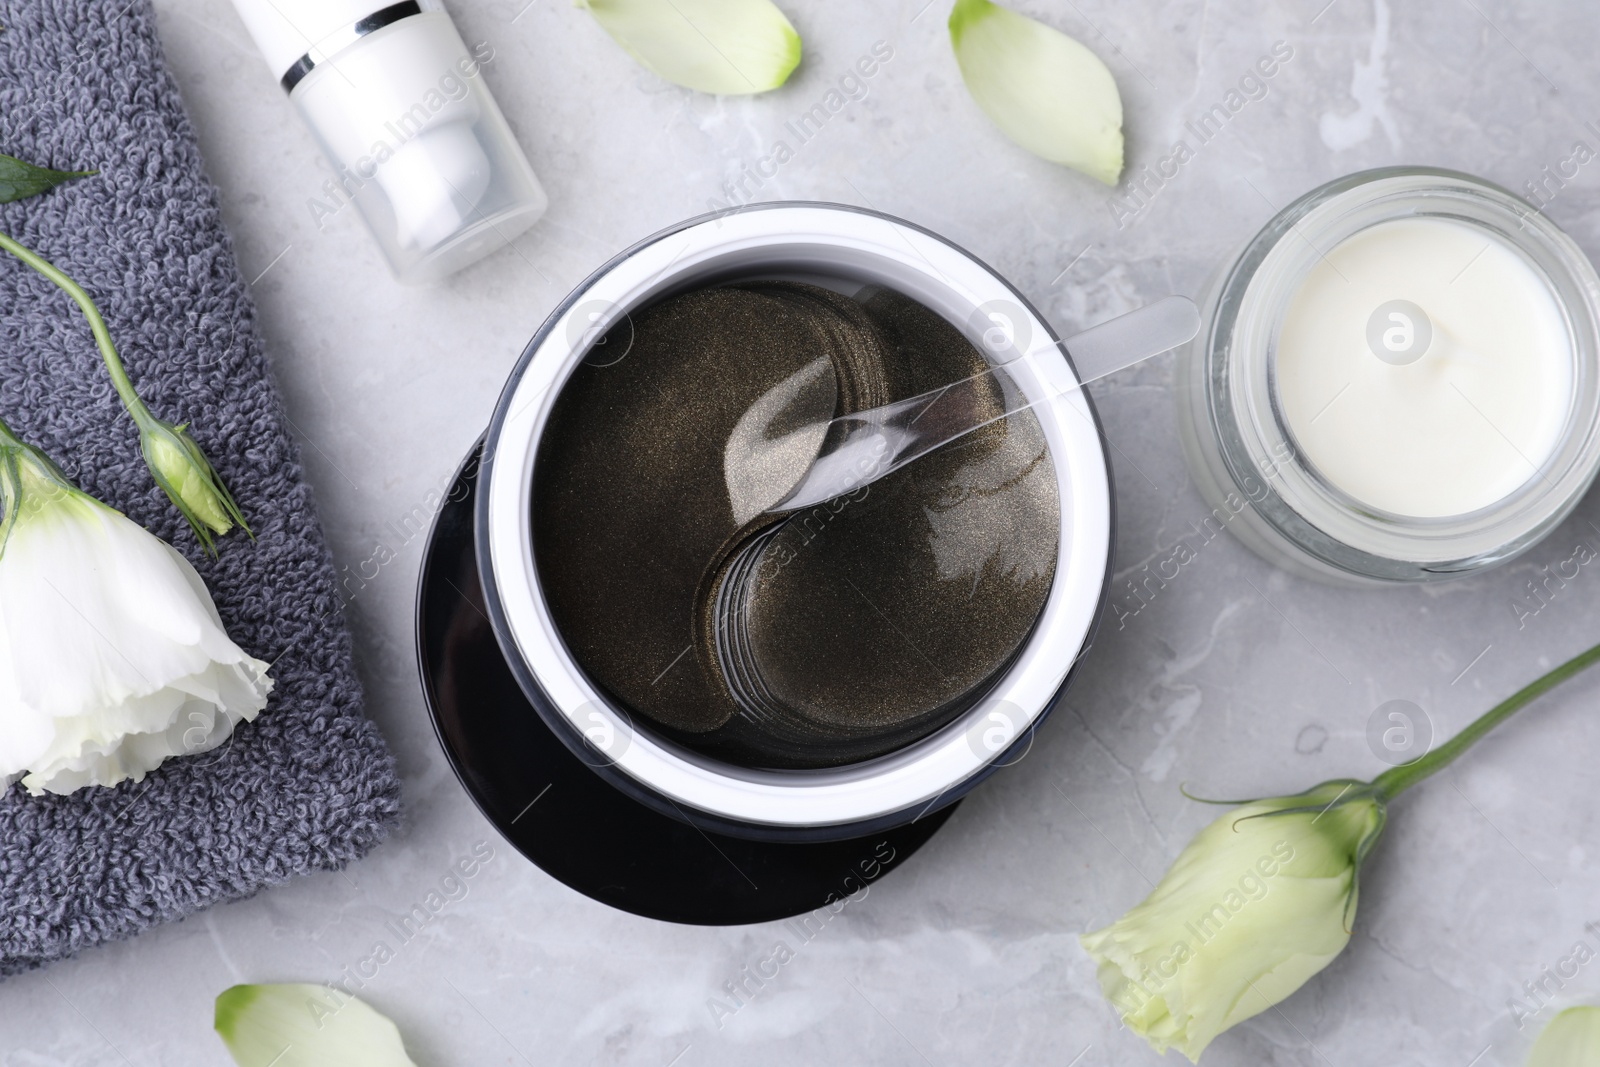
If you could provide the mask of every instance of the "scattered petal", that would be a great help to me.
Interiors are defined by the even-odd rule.
[[[1526,1067],[1594,1067],[1600,1063],[1600,1006],[1581,1006],[1566,1009],[1554,1018],[1542,1032],[1528,1058]]]
[[[417,1067],[405,1051],[395,1023],[359,999],[329,987],[311,984],[257,984],[232,986],[216,998],[214,1025],[238,1067]]]
[[[985,0],[957,0],[948,22],[956,57],[968,90],[985,113],[1016,143],[1045,159],[1071,167],[1115,187],[1123,167],[1122,104],[1113,76],[1103,62],[1080,42],[1048,26]]]
[[[801,60],[801,39],[785,15],[769,0],[578,0],[579,6],[587,7],[608,33],[643,66],[667,80],[708,94],[755,94],[781,86]]]

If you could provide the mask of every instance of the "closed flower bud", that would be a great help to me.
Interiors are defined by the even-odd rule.
[[[250,532],[232,496],[183,426],[175,426],[158,419],[139,396],[111,339],[107,324],[89,294],[79,284],[41,256],[1,233],[0,249],[11,253],[56,284],[74,300],[87,318],[111,381],[127,412],[139,428],[143,455],[154,479],[187,520],[206,551],[215,553],[214,536],[226,533],[235,523]],[[7,430],[0,437],[9,446],[21,445]],[[41,180],[57,172],[45,171],[32,177]]]
[[[1359,866],[1385,826],[1385,803],[1368,783],[1334,780],[1297,795],[1249,802],[1211,823],[1181,853],[1149,897],[1111,925],[1080,938],[1098,964],[1101,989],[1129,1026],[1160,1052],[1175,1047],[1194,1062],[1218,1034],[1282,1001],[1334,959],[1347,944],[1355,911]]]
[[[145,460],[156,482],[193,527],[197,536],[208,550],[213,548],[212,536],[226,533],[236,522],[243,526],[242,518],[232,497],[197,445],[181,426],[173,426],[153,417],[141,419],[141,446]]]

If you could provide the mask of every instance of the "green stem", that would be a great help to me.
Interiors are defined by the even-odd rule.
[[[134,389],[110,336],[108,327],[89,295],[71,278],[48,261],[6,235],[0,232],[0,248],[12,254],[63,289],[78,305],[88,320],[98,347],[116,390],[131,415],[142,425],[144,420],[154,418]]]
[[[1542,695],[1600,660],[1600,645],[1596,645],[1548,672],[1492,708],[1448,741],[1411,763],[1393,768],[1378,776],[1372,784],[1382,797],[1390,799],[1447,766],[1500,723]]]

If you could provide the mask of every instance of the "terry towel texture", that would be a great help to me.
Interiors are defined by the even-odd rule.
[[[138,389],[159,417],[192,424],[192,432],[232,489],[258,540],[234,532],[219,542],[220,560],[206,559],[183,520],[155,486],[139,457],[136,430],[120,409],[81,313],[56,286],[9,256],[0,256],[0,416],[53,456],[81,486],[177,546],[205,577],[229,633],[251,655],[273,662],[277,686],[266,710],[215,752],[170,761],[142,782],[33,799],[17,785],[0,797],[0,975],[25,970],[316,869],[337,868],[380,842],[399,814],[399,785],[392,758],[375,726],[365,719],[332,565],[257,331],[251,299],[232,252],[177,86],[164,66],[149,0],[4,0],[0,10],[0,152],[59,169],[100,169],[100,174],[0,208],[0,228],[62,267],[95,297]]]

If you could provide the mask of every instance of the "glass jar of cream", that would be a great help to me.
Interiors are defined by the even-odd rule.
[[[1346,585],[1426,581],[1468,574],[1514,557],[1541,539],[1575,507],[1600,465],[1600,277],[1572,240],[1518,196],[1467,174],[1422,168],[1390,168],[1349,175],[1313,191],[1281,211],[1224,271],[1201,306],[1207,321],[1178,364],[1179,425],[1189,467],[1218,520],[1263,557],[1298,573]]]

